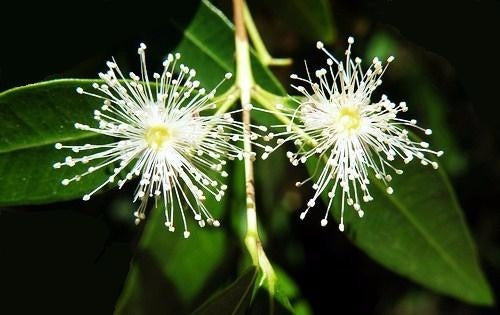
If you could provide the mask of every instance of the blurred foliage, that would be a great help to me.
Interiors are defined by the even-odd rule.
[[[256,267],[251,267],[237,279],[234,283],[217,293],[210,299],[192,313],[200,315],[204,314],[208,315],[225,314],[239,315],[246,314],[247,306],[251,300],[254,287],[257,279],[258,271]]]
[[[200,228],[194,220],[190,220],[188,227],[192,234],[188,241],[181,237],[181,231],[170,233],[164,225],[165,218],[161,201],[158,207],[152,210],[143,233],[134,258],[121,296],[117,303],[116,314],[150,314],[157,310],[168,310],[172,312],[186,312],[192,308],[192,304],[207,282],[216,276],[217,268],[222,262],[226,256],[228,246],[225,234],[221,229]],[[207,205],[216,217],[223,215],[224,203],[220,204],[213,199],[208,199]]]
[[[311,0],[307,1],[297,0],[276,0],[262,3],[261,5],[264,6],[275,14],[276,18],[282,20],[287,26],[295,31],[305,38],[312,41],[321,40],[327,43],[332,43],[338,38],[337,30],[335,26],[330,3],[328,0]],[[254,1],[249,1],[251,7]],[[261,31],[265,34],[265,29]]]

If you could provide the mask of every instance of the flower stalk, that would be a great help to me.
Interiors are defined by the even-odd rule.
[[[264,251],[258,234],[256,206],[255,199],[254,174],[253,162],[256,156],[248,153],[252,152],[251,141],[251,101],[252,91],[254,84],[250,60],[249,46],[247,34],[245,26],[244,12],[246,7],[244,0],[233,0],[233,9],[235,29],[236,65],[236,84],[240,92],[240,99],[243,111],[242,114],[242,119],[244,131],[243,133],[244,137],[243,141],[245,154],[244,159],[245,172],[246,200],[247,229],[244,241],[252,259],[252,263],[260,268],[268,282],[270,293],[273,293],[275,284],[276,277],[273,269]]]

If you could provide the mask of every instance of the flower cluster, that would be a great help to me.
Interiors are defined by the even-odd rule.
[[[351,47],[354,41],[351,36],[348,40],[349,45],[345,53],[345,61],[339,61],[325,49],[323,43],[318,42],[317,47],[327,55],[327,67],[315,71],[313,80],[306,64],[307,78],[302,78],[292,73],[291,78],[300,82],[291,86],[304,96],[296,99],[298,107],[292,110],[281,105],[277,108],[292,121],[285,126],[287,130],[273,135],[278,137],[278,145],[263,154],[263,159],[285,142],[292,141],[298,146],[297,152],[287,152],[288,157],[293,165],[304,163],[313,156],[325,163],[324,168],[316,167],[316,172],[310,178],[296,184],[300,186],[311,180],[315,181],[312,187],[315,191],[314,196],[308,201],[307,208],[299,215],[303,219],[323,192],[327,192],[329,203],[324,217],[321,221],[322,227],[328,223],[328,214],[334,199],[340,190],[341,206],[341,215],[339,230],[344,231],[343,213],[346,203],[354,208],[361,218],[364,214],[360,203],[374,200],[368,189],[371,174],[385,184],[387,193],[392,195],[393,189],[390,185],[391,178],[390,170],[402,175],[403,170],[395,168],[390,162],[400,157],[407,164],[415,158],[423,164],[437,168],[438,164],[425,154],[440,156],[444,152],[431,150],[427,142],[417,140],[408,133],[406,126],[422,131],[428,136],[433,132],[429,129],[424,129],[416,125],[416,119],[408,120],[397,117],[400,112],[406,112],[408,108],[405,102],[393,103],[384,94],[378,102],[372,102],[371,97],[373,92],[382,82],[381,78],[394,57],[388,57],[385,67],[378,58],[374,58],[367,70],[363,71],[360,58],[351,58]]]
[[[218,227],[220,223],[210,213],[203,203],[208,192],[219,202],[228,186],[217,178],[229,176],[224,169],[227,159],[255,158],[255,152],[245,152],[234,143],[243,140],[243,124],[233,119],[231,115],[242,110],[204,115],[200,113],[216,108],[214,97],[218,86],[232,75],[228,73],[215,89],[207,93],[194,78],[197,72],[178,62],[181,54],[169,54],[163,65],[163,73],[153,73],[154,82],[150,82],[146,68],[145,45],[141,44],[138,50],[141,67],[141,77],[131,72],[126,79],[113,59],[107,63],[109,70],[98,75],[105,83],[92,85],[98,92],[94,93],[78,88],[76,92],[103,99],[102,108],[93,112],[97,127],[76,123],[75,128],[117,138],[116,142],[75,146],[57,143],[55,148],[90,153],[80,157],[66,157],[65,162],[54,163],[54,168],[97,161],[83,173],[61,181],[66,185],[105,167],[113,167],[113,172],[105,181],[83,197],[86,201],[97,191],[118,178],[117,183],[120,188],[135,176],[141,177],[133,199],[141,202],[135,214],[137,224],[144,218],[149,197],[163,200],[167,227],[174,232],[174,210],[179,207],[184,227],[184,236],[189,238],[185,211],[191,211],[201,227],[207,224]],[[299,105],[294,109],[280,105],[276,108],[290,121],[282,132],[268,134],[264,140],[278,138],[276,147],[254,143],[258,147],[264,148],[263,159],[283,144],[292,141],[299,149],[295,152],[287,152],[287,157],[294,166],[305,163],[313,156],[319,162],[313,175],[296,186],[312,181],[315,192],[300,216],[302,220],[324,192],[328,194],[329,202],[321,226],[327,225],[329,211],[337,194],[341,200],[340,231],[344,230],[343,212],[346,204],[353,207],[361,218],[364,214],[361,204],[373,200],[368,188],[371,176],[385,184],[387,194],[393,194],[390,171],[400,175],[404,172],[390,163],[400,157],[406,164],[416,158],[423,165],[439,166],[428,155],[440,156],[444,152],[429,150],[429,144],[411,135],[406,128],[410,127],[430,135],[432,130],[418,127],[415,120],[402,119],[397,115],[408,110],[405,102],[393,103],[383,94],[378,102],[371,101],[373,91],[382,83],[381,78],[394,57],[389,57],[385,65],[375,57],[366,71],[362,69],[360,57],[351,58],[351,47],[354,41],[350,36],[344,62],[338,60],[324,48],[323,43],[318,42],[317,47],[327,55],[327,67],[316,70],[313,79],[306,63],[307,77],[302,78],[292,73],[291,78],[299,82],[291,86],[303,96],[294,99]],[[253,142],[260,136],[251,131],[250,138]],[[266,126],[251,126],[266,132]]]
[[[140,205],[134,214],[136,225],[144,218],[149,197],[163,200],[165,213],[165,225],[171,231],[175,230],[174,209],[180,209],[185,237],[189,237],[185,212],[191,212],[202,228],[206,224],[217,227],[221,224],[210,213],[203,203],[207,194],[219,201],[228,187],[219,178],[229,176],[224,169],[227,159],[242,159],[245,154],[256,155],[251,152],[245,152],[235,144],[242,140],[242,123],[232,118],[233,112],[202,115],[202,113],[217,108],[213,100],[216,90],[206,91],[195,78],[196,72],[179,62],[180,54],[169,54],[163,64],[163,73],[153,73],[153,82],[149,78],[146,68],[145,47],[142,43],[137,51],[140,57],[141,75],[130,73],[128,79],[124,76],[114,60],[107,62],[108,72],[98,74],[105,83],[92,85],[99,92],[93,93],[78,87],[77,92],[102,99],[102,107],[94,112],[97,127],[76,123],[75,128],[113,137],[117,141],[105,144],[65,145],[57,142],[56,149],[69,149],[76,153],[86,152],[83,156],[75,157],[69,156],[62,162],[55,163],[54,168],[65,166],[71,167],[78,163],[91,165],[84,173],[63,180],[61,184],[66,185],[105,167],[113,168],[112,174],[92,191],[82,197],[86,201],[97,191],[116,180],[119,188],[134,177],[140,177],[133,201],[140,201]],[[232,77],[228,72],[219,85],[225,80]]]

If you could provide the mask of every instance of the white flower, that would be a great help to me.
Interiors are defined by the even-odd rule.
[[[108,72],[99,74],[104,84],[93,83],[93,87],[99,91],[96,95],[78,88],[77,93],[94,96],[103,100],[102,109],[94,111],[94,117],[98,122],[98,128],[76,123],[75,128],[117,138],[116,142],[105,144],[87,144],[80,146],[56,144],[57,149],[70,149],[75,152],[88,152],[86,156],[76,157],[67,156],[64,162],[54,164],[54,168],[98,161],[85,172],[62,181],[63,186],[105,167],[113,167],[112,175],[92,191],[82,197],[87,201],[95,192],[116,180],[119,188],[134,177],[139,175],[140,181],[134,195],[134,202],[140,199],[141,203],[135,214],[137,224],[144,219],[148,198],[163,199],[166,220],[165,224],[170,231],[174,231],[174,208],[179,207],[184,227],[184,237],[189,237],[190,233],[187,227],[185,211],[191,211],[202,228],[206,223],[216,227],[220,225],[219,221],[214,219],[203,203],[207,194],[213,196],[219,202],[228,186],[214,176],[217,172],[223,177],[229,176],[225,170],[226,159],[243,158],[244,152],[232,142],[242,141],[242,124],[231,117],[233,112],[209,115],[200,115],[203,111],[215,109],[216,105],[213,101],[216,89],[207,93],[194,78],[197,73],[181,63],[177,68],[181,54],[169,54],[163,65],[163,73],[153,73],[155,84],[150,83],[146,69],[145,52],[146,46],[142,43],[138,49],[141,65],[141,77],[131,72],[129,76],[131,80],[127,80],[114,61],[107,62]],[[219,85],[232,76],[229,72]]]
[[[351,59],[351,46],[354,41],[351,36],[348,40],[349,46],[345,53],[345,62],[337,60],[323,47],[323,43],[318,42],[316,47],[328,55],[327,69],[322,68],[316,71],[314,81],[307,69],[307,78],[301,78],[292,73],[291,77],[301,83],[291,86],[305,97],[296,100],[300,105],[294,110],[283,109],[284,114],[291,118],[291,124],[286,125],[287,130],[273,136],[287,136],[277,141],[279,145],[263,154],[263,158],[282,144],[292,140],[299,148],[297,153],[287,152],[288,157],[293,165],[304,163],[313,155],[326,162],[324,168],[315,168],[319,175],[315,174],[306,180],[296,184],[300,186],[310,180],[317,179],[313,186],[316,194],[307,202],[307,209],[300,214],[302,220],[323,192],[328,192],[329,201],[325,215],[321,222],[322,227],[327,224],[328,213],[339,190],[342,205],[339,229],[344,230],[343,212],[346,203],[354,208],[361,218],[364,214],[361,201],[368,202],[373,199],[368,189],[370,173],[385,184],[387,193],[392,194],[394,189],[388,185],[392,178],[388,171],[394,171],[397,175],[404,172],[394,167],[390,162],[401,157],[405,164],[416,158],[424,165],[430,165],[437,169],[438,164],[425,156],[426,153],[440,156],[443,152],[430,150],[427,142],[414,141],[404,127],[411,127],[422,131],[427,135],[431,135],[431,130],[418,127],[415,120],[408,120],[396,117],[398,113],[407,111],[406,103],[402,102],[397,105],[391,102],[384,94],[378,102],[371,102],[372,92],[382,83],[381,78],[390,62],[394,60],[392,56],[387,59],[387,63],[384,67],[378,58],[374,58],[368,70],[362,71],[360,58]],[[302,83],[311,88],[306,90]]]

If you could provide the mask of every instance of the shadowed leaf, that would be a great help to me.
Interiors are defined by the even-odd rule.
[[[230,285],[221,291],[217,293],[191,314],[196,315],[210,315],[227,314],[236,315],[245,314],[245,312],[249,306],[253,291],[254,284],[257,278],[258,273],[256,267],[252,267]]]

